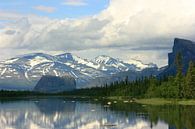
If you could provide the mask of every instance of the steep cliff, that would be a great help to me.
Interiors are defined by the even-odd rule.
[[[34,89],[34,91],[46,93],[54,93],[66,91],[70,91],[76,89],[76,82],[74,78],[68,75],[66,76],[61,77],[46,75],[48,76],[43,76],[38,82]]]
[[[181,53],[182,57],[183,71],[183,73],[186,73],[190,61],[195,61],[195,42],[190,41],[190,40],[175,38],[174,43],[173,50],[172,52],[168,54],[168,65],[166,69],[160,74],[160,76],[169,75],[175,75],[176,73],[176,69],[175,60],[178,53]]]

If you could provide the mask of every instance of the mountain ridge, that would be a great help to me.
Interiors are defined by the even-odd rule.
[[[26,86],[32,89],[36,84],[41,77],[45,75],[63,76],[65,74],[69,74],[73,76],[76,80],[77,84],[77,88],[83,88],[91,81],[97,78],[107,77],[115,74],[121,72],[127,71],[129,70],[138,71],[143,70],[135,65],[137,64],[129,64],[117,59],[107,56],[106,57],[112,62],[105,62],[105,59],[100,61],[104,61],[102,62],[98,62],[97,59],[98,57],[92,60],[84,59],[70,53],[65,53],[57,55],[51,55],[43,53],[30,53],[32,54],[27,54],[19,56],[14,57],[4,61],[0,61],[0,89],[6,87],[6,85],[19,85],[18,87]],[[140,62],[138,62],[144,65],[146,65]],[[18,83],[12,83],[16,81]],[[6,80],[10,80],[9,82]],[[148,67],[150,67],[149,64]]]

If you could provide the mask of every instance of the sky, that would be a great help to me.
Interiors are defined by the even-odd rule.
[[[35,0],[31,1],[23,0],[0,0],[0,59],[2,60],[23,54],[38,52],[42,52],[50,54],[57,54],[69,52],[84,58],[91,59],[99,55],[106,55],[121,59],[127,62],[131,59],[141,60],[142,62],[147,63],[153,62],[154,63],[161,67],[167,64],[167,54],[171,51],[175,37],[188,39],[195,41],[195,0],[54,0]]]

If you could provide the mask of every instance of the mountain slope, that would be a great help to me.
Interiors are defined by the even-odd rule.
[[[62,76],[69,74],[75,78],[77,86],[77,88],[82,88],[93,85],[94,87],[93,81],[97,78],[102,78],[117,74],[117,73],[126,71],[130,70],[136,72],[151,67],[156,68],[156,65],[146,65],[139,61],[135,61],[132,64],[126,63],[118,59],[113,58],[108,56],[99,56],[92,60],[83,59],[70,53],[66,53],[59,55],[55,55],[55,56],[47,54],[41,53],[34,53],[20,56],[4,61],[0,61],[0,89],[33,89],[36,84],[41,77],[45,75]],[[139,65],[146,66],[140,68]],[[101,84],[105,82],[102,81]]]

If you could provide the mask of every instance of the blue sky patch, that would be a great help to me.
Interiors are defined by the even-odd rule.
[[[14,12],[24,14],[33,14],[42,16],[46,16],[52,18],[56,18],[60,19],[67,18],[78,18],[80,17],[93,15],[98,13],[109,6],[109,0],[54,0],[35,0],[31,1],[23,0],[7,0],[5,1],[1,1],[0,4],[0,10]]]

